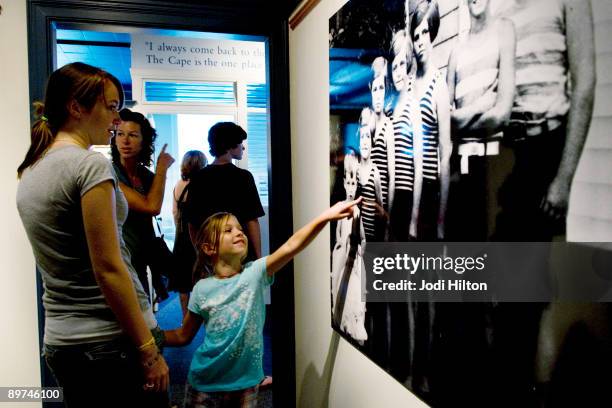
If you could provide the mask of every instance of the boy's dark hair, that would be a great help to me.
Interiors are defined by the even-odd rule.
[[[218,122],[209,129],[208,140],[210,148],[210,153],[215,157],[223,156],[229,150],[235,147],[244,141],[247,137],[247,133],[238,125],[232,122]]]
[[[432,44],[437,36],[440,24],[440,16],[437,0],[420,0],[415,9],[411,19],[410,35],[413,40],[414,38],[414,34],[417,27],[421,24],[423,20],[427,19],[429,28],[430,40]]]
[[[123,108],[119,113],[120,117],[123,122],[132,122],[137,124],[140,126],[142,137],[142,147],[137,159],[139,164],[147,167],[151,164],[153,157],[155,140],[157,136],[157,132],[151,125],[149,121],[145,116],[138,112],[134,112],[127,108]],[[111,140],[111,154],[113,163],[119,165],[121,164],[120,155],[116,145],[115,136]]]

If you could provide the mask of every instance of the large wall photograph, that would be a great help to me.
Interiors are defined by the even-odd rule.
[[[612,226],[611,205],[590,211],[594,197],[612,197],[612,178],[598,174],[612,167],[607,161],[591,159],[612,146],[605,123],[610,124],[612,93],[610,46],[598,39],[611,32],[612,9],[602,0],[351,0],[329,19],[330,203],[363,197],[355,218],[331,225],[331,268],[332,328],[430,406],[519,407],[584,405],[586,399],[612,401],[604,391],[612,373],[602,362],[612,363],[610,316],[606,304],[510,303],[499,302],[441,303],[407,300],[402,303],[366,302],[363,296],[365,271],[364,252],[370,242],[499,242],[604,241],[602,231]],[[525,268],[530,262],[529,254],[524,255]]]

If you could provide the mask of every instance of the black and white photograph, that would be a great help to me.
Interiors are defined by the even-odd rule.
[[[101,407],[400,408],[541,408],[612,407],[612,123],[612,0],[173,0],[0,0],[0,51],[4,136],[5,238],[2,242],[0,314],[6,333],[0,337],[0,401],[50,408]]]
[[[589,178],[575,174],[582,156],[592,123],[599,127],[595,103],[598,67],[609,66],[603,44],[596,44],[594,32],[605,25],[594,14],[591,0],[351,0],[329,18],[330,178],[330,204],[362,197],[358,215],[351,221],[338,221],[331,235],[331,326],[385,371],[431,406],[514,407],[585,406],[574,399],[576,386],[595,401],[612,401],[602,380],[611,376],[603,367],[612,361],[611,337],[606,328],[611,315],[604,304],[478,302],[474,303],[442,303],[407,300],[401,303],[370,303],[358,291],[365,275],[363,256],[370,242],[536,242],[597,241],[595,230],[577,214],[590,199],[583,186]],[[524,253],[525,269],[529,266],[530,254]]]

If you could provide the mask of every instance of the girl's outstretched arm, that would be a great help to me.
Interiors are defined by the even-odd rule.
[[[191,343],[191,342],[197,333],[203,321],[202,317],[195,313],[189,311],[183,320],[182,327],[174,330],[164,330],[165,341],[165,345],[170,346],[182,346]]]
[[[353,207],[361,202],[361,197],[356,200],[347,202],[343,201],[335,204],[299,230],[292,236],[277,250],[266,258],[266,265],[267,273],[270,277],[285,265],[311,242],[325,226],[329,221],[352,217],[353,213]]]

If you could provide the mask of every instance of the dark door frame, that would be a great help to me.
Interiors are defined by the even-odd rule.
[[[271,248],[277,248],[293,233],[289,123],[288,30],[286,10],[265,0],[234,0],[212,1],[182,0],[173,2],[154,0],[28,0],[28,31],[30,100],[35,101],[43,98],[46,79],[52,71],[53,40],[51,24],[57,22],[114,25],[258,35],[268,37],[270,96],[269,183],[269,231]],[[295,405],[295,352],[293,267],[291,263],[277,276],[271,292],[272,341],[273,345],[274,403],[275,407],[290,407]],[[44,315],[39,300],[39,340],[42,348],[42,339]],[[43,386],[48,380],[45,364],[41,358],[41,375]],[[42,297],[42,286],[38,275],[38,300]]]

